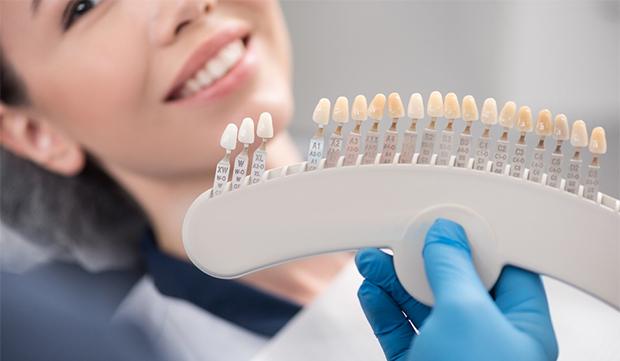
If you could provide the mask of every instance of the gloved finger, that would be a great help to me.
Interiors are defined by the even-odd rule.
[[[378,249],[370,248],[359,250],[356,256],[355,261],[359,271],[366,280],[383,289],[405,313],[418,328],[423,322],[430,312],[430,308],[414,299],[403,287],[397,278],[393,263],[393,257],[385,253]]]
[[[408,320],[402,312],[400,308],[387,293],[379,287],[365,279],[357,292],[363,310],[383,350],[387,360],[392,361],[398,361],[405,360],[414,335],[414,331]]]
[[[496,305],[511,323],[520,330],[538,339],[544,347],[549,359],[556,359],[558,351],[557,343],[553,328],[546,296],[542,281],[538,275],[516,267],[507,266],[503,270],[494,289]]]
[[[425,240],[425,244],[422,252],[424,260],[426,273],[429,284],[433,292],[436,305],[442,301],[459,300],[470,298],[480,299],[480,297],[490,299],[474,267],[466,233],[460,225],[452,221],[438,218],[428,231]]]

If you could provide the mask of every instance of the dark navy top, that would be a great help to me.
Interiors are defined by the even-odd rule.
[[[146,271],[152,278],[159,291],[165,295],[186,300],[202,308],[210,313],[244,328],[264,336],[273,336],[302,308],[296,304],[248,285],[232,280],[225,280],[212,277],[204,273],[190,263],[170,256],[160,251],[155,242],[153,234],[149,230],[144,237],[142,245],[145,261]]]

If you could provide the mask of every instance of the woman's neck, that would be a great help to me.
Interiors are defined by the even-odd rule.
[[[181,229],[184,215],[193,200],[212,185],[213,171],[207,172],[199,177],[171,181],[145,177],[113,169],[108,169],[112,174],[135,198],[147,214],[159,247],[162,251],[179,259],[187,260],[181,237]],[[351,256],[336,255],[295,262],[244,277],[242,281],[298,302],[304,304],[313,298]],[[283,133],[271,141],[268,146],[268,169],[300,161],[298,153],[288,133]]]

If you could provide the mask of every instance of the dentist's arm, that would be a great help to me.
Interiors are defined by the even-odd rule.
[[[376,249],[366,249],[359,252],[356,258],[358,269],[365,279],[358,293],[362,307],[383,349],[387,359],[391,361],[464,360],[557,360],[558,348],[551,321],[544,289],[538,275],[513,267],[505,267],[491,294],[486,291],[473,266],[468,240],[462,227],[451,221],[438,219],[427,232],[423,254],[427,276],[435,298],[435,306],[431,309],[412,298],[401,286],[394,272],[392,257]],[[408,320],[419,328],[421,335],[416,335]]]

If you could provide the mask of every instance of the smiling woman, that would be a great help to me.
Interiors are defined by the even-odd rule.
[[[270,151],[270,167],[295,161],[297,155],[286,131],[292,112],[289,42],[281,11],[276,1],[146,0],[1,1],[2,96],[0,104],[0,143],[2,147],[2,222],[28,240],[62,251],[62,258],[78,258],[87,269],[96,270],[128,264],[140,238],[148,251],[142,254],[149,272],[146,278],[171,297],[189,297],[178,286],[209,290],[209,295],[229,302],[224,314],[207,298],[190,299],[195,305],[254,332],[268,336],[283,325],[301,304],[305,304],[328,283],[349,256],[332,256],[294,263],[248,277],[240,282],[227,282],[197,287],[186,282],[214,282],[188,265],[179,232],[182,218],[192,199],[210,186],[219,152],[217,139],[227,123],[267,111],[273,114],[275,135]],[[265,307],[249,310],[234,300],[258,300]],[[167,288],[159,278],[175,281]],[[185,270],[172,273],[166,267]]]

